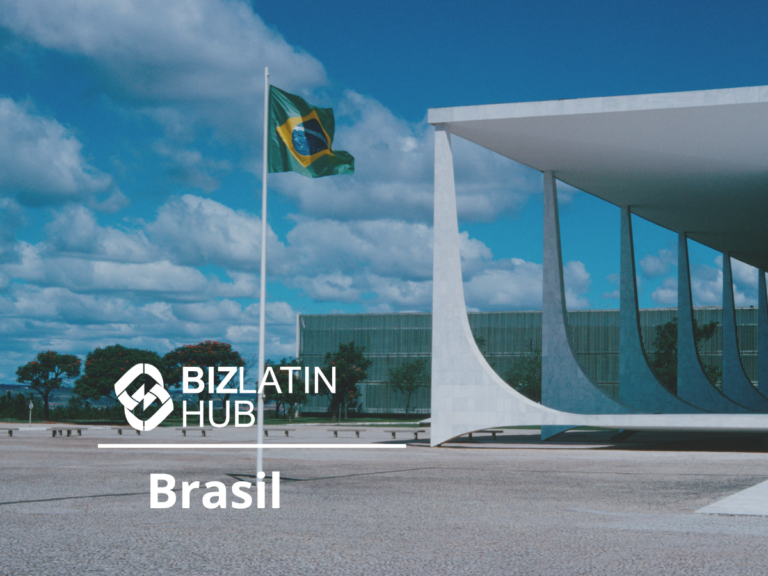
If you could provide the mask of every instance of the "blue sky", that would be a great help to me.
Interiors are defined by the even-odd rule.
[[[105,1],[95,0],[0,0],[0,381],[13,381],[15,368],[46,348],[83,356],[93,348],[117,343],[165,352],[176,346],[206,339],[227,340],[249,357],[257,348],[263,68],[269,66],[274,84],[337,112],[336,146],[356,156],[357,174],[312,180],[291,173],[270,177],[268,355],[275,358],[294,354],[295,313],[429,311],[431,302],[432,129],[424,122],[429,107],[768,85],[767,7],[764,3],[676,2],[483,2],[467,3],[421,2],[240,2],[225,0]],[[541,174],[459,140],[455,152],[467,304],[477,310],[536,309],[541,301]],[[617,308],[619,209],[564,185],[559,196],[569,307]],[[636,251],[642,308],[676,305],[676,237],[669,232],[635,218]],[[691,246],[695,302],[700,305],[718,305],[721,297],[719,254],[695,244]],[[756,270],[734,262],[738,304],[755,303]]]

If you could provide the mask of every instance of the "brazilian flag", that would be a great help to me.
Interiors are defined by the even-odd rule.
[[[315,108],[299,97],[270,85],[269,108],[268,167],[270,173],[293,171],[312,178],[338,174],[354,174],[354,158],[346,152],[331,149],[335,128],[334,116],[331,108]]]

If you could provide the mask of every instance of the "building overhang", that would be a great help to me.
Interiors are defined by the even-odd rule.
[[[768,86],[718,90],[430,109],[428,123],[447,125],[451,133],[534,169],[554,172],[557,179],[618,206],[629,205],[635,214],[675,232],[686,232],[690,238],[754,266],[768,269],[768,136]]]

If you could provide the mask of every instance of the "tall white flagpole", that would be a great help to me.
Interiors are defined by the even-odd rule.
[[[264,437],[264,409],[263,394],[260,388],[265,368],[265,315],[266,293],[266,258],[267,228],[267,191],[268,157],[269,93],[269,69],[265,67],[264,123],[263,152],[262,195],[261,244],[260,291],[259,347],[257,394],[257,443],[262,445]],[[263,447],[257,447],[257,474],[263,471]]]

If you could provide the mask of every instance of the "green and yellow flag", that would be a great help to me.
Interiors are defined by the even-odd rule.
[[[270,173],[293,171],[312,178],[338,174],[354,174],[354,158],[346,152],[331,149],[335,128],[334,116],[331,108],[315,108],[299,97],[270,85],[269,90],[269,108],[268,165]]]

